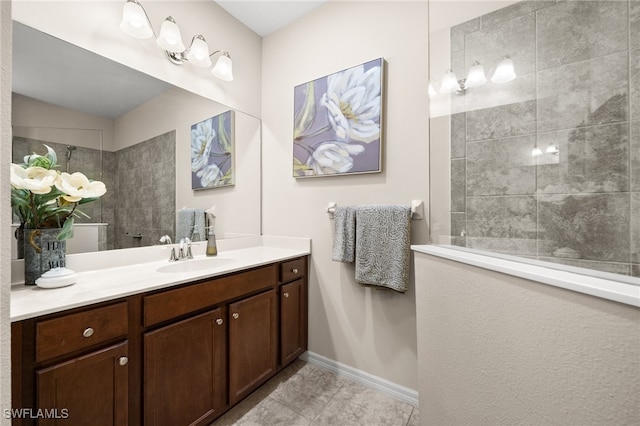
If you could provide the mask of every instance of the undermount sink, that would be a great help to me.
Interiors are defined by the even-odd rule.
[[[208,269],[226,266],[236,261],[236,259],[212,257],[208,258],[182,260],[170,263],[157,269],[158,272],[167,273],[179,273],[200,271]]]

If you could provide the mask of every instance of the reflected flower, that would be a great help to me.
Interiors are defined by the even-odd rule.
[[[200,178],[202,187],[218,186],[222,177],[222,172],[220,168],[216,164],[212,164],[206,166],[197,172],[197,176]]]
[[[72,174],[62,172],[55,183],[56,188],[62,192],[62,198],[69,202],[78,202],[85,198],[96,198],[106,194],[106,187],[103,182],[97,181],[90,181],[82,172],[76,172]]]
[[[192,171],[196,172],[206,166],[208,161],[211,150],[213,140],[216,136],[216,132],[213,128],[213,124],[211,119],[209,119],[198,123],[191,131],[191,147]]]
[[[42,167],[28,167],[26,169],[19,165],[11,163],[10,183],[15,189],[28,190],[35,194],[48,194],[55,182],[57,177],[57,172],[54,170],[49,170]]]
[[[380,96],[381,92],[380,81],[380,67],[373,67],[364,73],[364,66],[360,65],[349,69],[343,72],[330,75],[327,80],[327,91],[322,97],[320,103],[327,108],[329,121],[337,137],[341,140],[350,140],[368,143],[379,138]]]
[[[356,155],[362,153],[365,149],[362,145],[350,144],[343,142],[334,141],[323,143],[317,147],[309,157],[306,164],[315,171],[317,175],[327,174],[344,173],[349,171],[353,166],[353,160],[351,155]]]

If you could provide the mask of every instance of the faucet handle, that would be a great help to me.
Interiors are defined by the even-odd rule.
[[[176,256],[176,254],[175,247],[172,247],[169,261],[176,261],[178,260]]]
[[[190,242],[187,246],[186,257],[188,259],[193,259],[192,248]]]

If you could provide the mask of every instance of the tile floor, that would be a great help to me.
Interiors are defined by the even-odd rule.
[[[297,360],[212,424],[214,426],[248,425],[263,426],[277,425],[288,426],[323,426],[327,425],[346,426],[376,426],[380,425],[399,426],[417,426],[419,422],[418,408],[348,379],[339,376],[327,370],[305,362]]]

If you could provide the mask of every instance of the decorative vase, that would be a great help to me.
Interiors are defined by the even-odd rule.
[[[51,269],[65,266],[66,246],[66,241],[58,241],[57,236],[61,230],[60,228],[48,228],[44,229],[24,229],[24,249],[25,285],[35,285],[35,282],[42,274]]]
[[[19,259],[23,259],[24,257],[24,228],[20,227],[15,230],[15,234],[14,235],[17,241],[17,249],[16,258]]]

